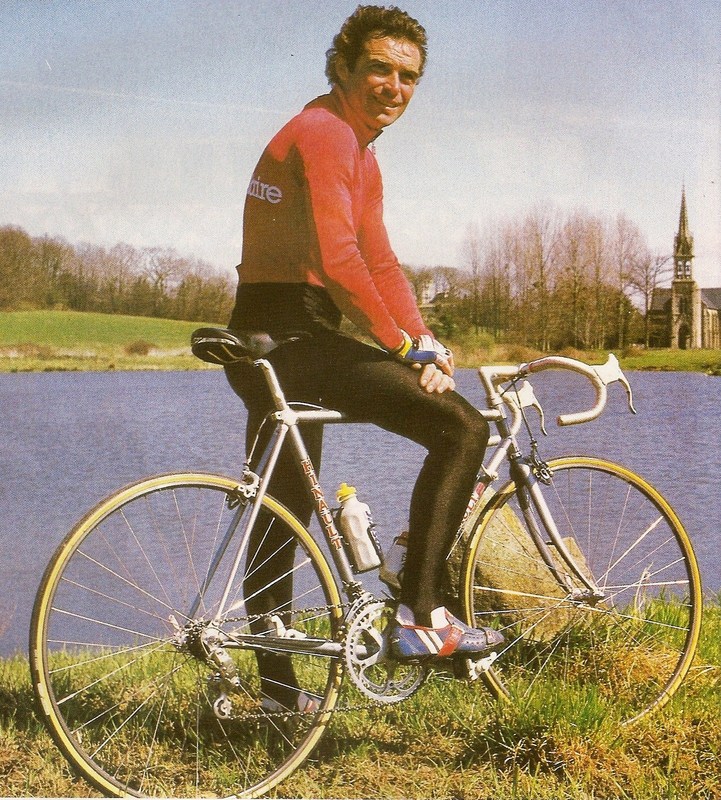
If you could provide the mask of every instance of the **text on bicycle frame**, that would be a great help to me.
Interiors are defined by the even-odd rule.
[[[334,524],[332,513],[326,501],[310,459],[304,459],[301,463],[304,474],[308,477],[311,492],[315,501],[319,516],[330,544],[340,550],[342,547],[342,538]]]

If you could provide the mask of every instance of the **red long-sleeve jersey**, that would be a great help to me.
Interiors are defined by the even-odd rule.
[[[281,330],[282,320],[262,318],[280,314],[293,318],[290,327],[302,327],[303,314],[313,316],[324,303],[308,302],[303,292],[291,291],[302,287],[323,287],[337,309],[387,350],[402,344],[401,327],[413,336],[430,332],[423,321],[410,286],[391,247],[383,221],[382,177],[365,131],[358,129],[337,88],[330,93],[314,100],[276,134],[263,153],[248,186],[244,215],[242,264],[238,267],[240,282],[233,325],[243,326],[245,316],[252,315],[254,328],[266,321],[266,329]],[[276,298],[281,295],[304,307],[287,309]]]

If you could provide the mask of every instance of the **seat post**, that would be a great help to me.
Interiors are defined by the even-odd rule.
[[[277,411],[282,411],[287,410],[289,406],[281,387],[274,369],[270,362],[265,359],[259,359],[254,362],[254,366],[260,368],[270,391],[273,402]]]

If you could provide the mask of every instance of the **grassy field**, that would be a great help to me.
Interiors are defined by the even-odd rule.
[[[204,369],[204,364],[191,355],[189,345],[190,335],[201,323],[142,317],[61,311],[29,311],[25,312],[0,312],[0,372],[157,369],[170,370]]]
[[[574,697],[561,695],[542,707],[520,708],[494,705],[480,686],[433,678],[415,697],[392,709],[338,714],[312,758],[269,796],[291,798],[434,798],[438,800],[605,800],[616,798],[632,800],[699,800],[721,798],[721,611],[715,602],[707,609],[697,665],[676,697],[665,709],[628,730],[620,730],[609,720],[586,709],[573,708]],[[26,659],[18,657],[0,662],[0,787],[4,796],[93,796],[91,788],[72,774],[35,715]]]
[[[27,311],[23,312],[0,312],[0,372],[136,370],[182,370],[211,368],[193,357],[189,348],[189,336],[201,323],[141,317],[60,311]],[[625,370],[647,370],[698,371],[721,376],[721,351],[699,350],[679,351],[632,348],[622,353],[617,353]],[[490,343],[486,335],[447,342],[453,348],[458,366],[469,367],[493,363],[522,363],[542,354],[520,346],[498,346]],[[606,361],[607,352],[564,351],[564,354],[594,363]]]

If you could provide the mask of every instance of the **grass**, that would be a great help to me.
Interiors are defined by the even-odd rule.
[[[708,603],[698,661],[681,690],[665,709],[628,730],[620,729],[597,706],[593,699],[570,686],[540,701],[520,706],[494,704],[480,686],[453,681],[439,673],[408,701],[392,708],[337,715],[312,758],[274,791],[270,797],[472,800],[604,800],[613,798],[685,800],[721,797],[721,610],[716,603]],[[20,656],[0,662],[0,783],[4,796],[90,796],[93,791],[73,775],[35,716],[26,660]]]
[[[63,311],[0,312],[0,372],[139,370],[185,370],[211,368],[192,356],[188,345],[190,333],[203,323],[152,318]],[[721,350],[647,350],[640,348],[630,348],[618,355],[624,370],[643,370],[697,371],[715,375],[721,375]],[[518,345],[495,345],[487,334],[464,336],[448,343],[453,349],[459,367],[475,367],[480,364],[519,363],[541,356],[540,352]],[[603,363],[608,352],[566,350],[561,353],[593,363]]]
[[[64,311],[26,311],[22,312],[0,312],[0,372],[75,371],[81,370],[92,371],[144,369],[183,370],[205,368],[204,364],[191,355],[189,345],[190,334],[202,323],[153,318]]]
[[[630,370],[641,369],[647,370],[692,371],[703,372],[714,375],[721,375],[721,350],[651,350],[647,351],[631,349],[622,358],[623,367]]]

